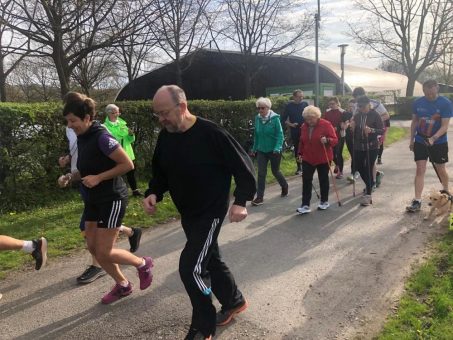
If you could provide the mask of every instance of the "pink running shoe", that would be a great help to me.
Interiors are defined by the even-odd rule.
[[[142,257],[145,261],[145,265],[141,268],[137,268],[140,281],[140,289],[143,290],[147,288],[151,285],[153,277],[151,270],[152,267],[153,269],[153,261],[151,257]]]
[[[102,297],[101,302],[104,304],[109,304],[118,300],[122,298],[123,297],[130,295],[132,292],[132,286],[130,282],[129,282],[127,287],[124,287],[119,284],[115,284],[111,291]]]

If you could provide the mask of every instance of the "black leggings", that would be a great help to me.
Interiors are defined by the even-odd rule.
[[[313,177],[315,170],[317,170],[320,187],[321,202],[328,202],[329,186],[329,167],[328,163],[313,165],[303,160],[302,164],[302,168],[303,174],[302,178],[303,182],[302,201],[302,206],[306,205],[309,206],[310,204],[312,192],[312,185]]]
[[[127,180],[131,189],[133,191],[137,189],[137,184],[135,176],[135,168],[130,171],[126,173]]]
[[[381,158],[383,153],[384,147],[384,145],[383,142],[380,146],[379,150],[378,151],[378,157]]]
[[[355,163],[360,174],[366,186],[366,194],[371,195],[373,185],[375,184],[373,178],[373,166],[377,160],[378,148],[373,150],[365,151],[359,151],[355,150]]]
[[[339,137],[338,143],[333,149],[334,162],[338,168],[339,170],[339,172],[343,173],[344,163],[343,155],[342,154],[345,142],[345,138],[341,137],[340,139]]]

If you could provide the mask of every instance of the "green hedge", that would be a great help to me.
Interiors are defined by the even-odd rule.
[[[65,195],[64,191],[57,188],[56,180],[62,172],[57,163],[58,158],[67,152],[67,141],[65,135],[65,123],[61,111],[62,107],[61,103],[50,103],[26,104],[0,103],[0,214],[9,211],[18,211],[36,206],[43,205],[52,200],[60,200]],[[160,128],[156,119],[152,118],[152,103],[148,101],[138,101],[134,102],[119,102],[123,117],[136,134],[136,141],[134,145],[136,156],[136,168],[139,177],[146,179],[150,177],[152,155],[158,132]],[[212,120],[223,126],[244,146],[249,139],[248,121],[253,120],[256,113],[255,103],[256,99],[252,99],[241,101],[213,101],[199,100],[189,101],[189,110],[195,114]],[[283,97],[272,98],[273,111],[281,114],[286,104],[288,99]],[[106,103],[98,104],[99,119],[103,121],[106,117],[102,112]],[[321,98],[320,106],[324,112],[327,107],[328,97]],[[343,107],[347,108],[348,97],[339,97]]]
[[[65,122],[61,114],[62,104],[56,103],[24,104],[0,103],[0,213],[23,210],[32,207],[46,204],[48,202],[62,199],[65,193],[56,186],[56,180],[62,173],[57,161],[59,157],[67,152],[67,142],[65,134]],[[134,130],[136,134],[136,141],[134,145],[136,156],[136,166],[138,175],[149,179],[152,155],[159,128],[157,120],[151,117],[152,105],[149,101],[139,101],[137,102],[119,102],[123,117]],[[246,130],[248,120],[253,119],[256,113],[254,98],[246,101],[208,101],[198,100],[189,102],[189,108],[193,113],[210,119],[222,125],[234,135],[243,146],[249,137]],[[277,112],[282,112],[287,99],[283,98],[273,98],[273,109]],[[106,118],[102,111],[106,103],[98,104],[99,119],[102,121]]]

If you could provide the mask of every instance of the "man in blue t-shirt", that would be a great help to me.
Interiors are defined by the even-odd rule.
[[[292,99],[287,105],[284,112],[281,116],[281,121],[283,129],[286,126],[290,128],[290,134],[291,138],[294,148],[294,154],[296,159],[297,165],[296,175],[302,175],[302,168],[301,163],[298,162],[298,148],[300,136],[300,130],[302,125],[304,121],[302,114],[304,109],[309,105],[303,101],[304,97],[303,91],[299,89],[293,91]]]
[[[434,167],[443,187],[443,191],[448,192],[448,175],[445,165],[448,161],[448,147],[447,134],[450,118],[453,113],[453,106],[450,100],[445,97],[438,95],[439,88],[436,80],[429,80],[423,83],[424,96],[416,100],[413,105],[413,110],[411,126],[410,150],[414,152],[414,159],[416,163],[415,190],[415,196],[410,205],[405,208],[409,212],[415,212],[420,210],[421,206],[421,197],[424,185],[424,175],[428,158],[432,162]]]

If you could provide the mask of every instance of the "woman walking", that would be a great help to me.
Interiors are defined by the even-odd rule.
[[[126,153],[133,162],[135,159],[135,155],[133,150],[132,145],[135,141],[135,135],[133,131],[128,127],[126,121],[119,117],[121,114],[119,107],[114,104],[108,104],[105,109],[107,115],[105,119],[104,124],[108,131],[120,144]],[[127,180],[132,191],[133,196],[137,196],[139,197],[143,196],[139,190],[137,186],[137,182],[135,176],[135,166],[133,169],[126,173]]]
[[[302,201],[301,207],[296,209],[299,214],[306,214],[311,212],[310,206],[313,176],[316,169],[318,176],[320,188],[321,199],[317,210],[326,210],[330,205],[328,201],[329,185],[329,171],[330,163],[333,158],[333,148],[337,144],[338,140],[335,130],[330,122],[321,118],[321,112],[319,108],[310,105],[305,108],[303,113],[304,123],[301,128],[301,135],[299,145],[299,158],[302,163],[303,176]]]
[[[115,280],[115,285],[111,291],[102,297],[102,303],[108,304],[132,293],[132,285],[120,270],[119,265],[131,265],[136,267],[140,281],[140,289],[145,289],[150,286],[152,279],[151,269],[154,265],[151,257],[140,258],[123,249],[118,249],[114,247],[125,212],[127,201],[127,188],[121,176],[133,169],[133,163],[118,143],[99,122],[93,120],[95,113],[95,104],[93,100],[81,94],[74,92],[66,94],[63,112],[68,127],[73,129],[77,137],[78,150],[77,173],[66,178],[63,184],[68,184],[73,178],[81,181],[87,195],[84,208],[85,218],[85,233],[89,250],[96,258],[101,266]]]
[[[357,100],[358,113],[354,115],[351,121],[350,126],[353,132],[354,144],[354,164],[366,186],[361,202],[361,206],[369,206],[372,202],[371,193],[374,185],[373,174],[373,168],[378,154],[379,146],[378,135],[382,135],[384,130],[384,125],[380,115],[375,110],[371,109],[370,100],[367,96],[361,96]]]
[[[251,203],[253,206],[262,205],[263,203],[268,162],[270,161],[272,173],[277,180],[281,187],[281,197],[286,197],[288,194],[288,184],[280,170],[281,156],[283,141],[283,132],[279,115],[271,110],[272,103],[269,98],[260,97],[256,102],[258,113],[255,119],[255,123],[254,144],[252,150],[252,154],[257,156],[258,168],[258,178],[256,198]]]
[[[329,109],[324,113],[322,117],[331,123],[335,130],[337,136],[338,142],[333,150],[333,159],[336,166],[335,168],[336,178],[341,180],[343,177],[343,173],[344,161],[342,153],[345,141],[345,132],[346,126],[344,117],[345,111],[340,107],[340,103],[338,97],[330,97],[328,101],[328,105]]]

